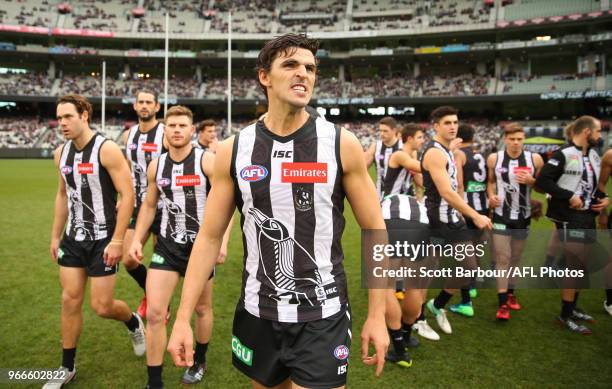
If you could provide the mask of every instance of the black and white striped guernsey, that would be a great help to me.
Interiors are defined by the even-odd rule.
[[[411,221],[416,221],[423,224],[428,224],[427,210],[425,206],[422,202],[418,202],[415,197],[404,194],[395,194],[388,196],[386,196],[381,205],[384,220],[401,219]]]
[[[205,205],[210,187],[210,183],[202,168],[203,149],[193,148],[190,154],[182,161],[173,161],[168,153],[162,154],[159,158],[156,174],[156,182],[160,195],[161,208],[162,212],[160,228],[160,236],[180,244],[193,243],[203,219]]]
[[[383,198],[395,194],[406,194],[410,187],[410,183],[412,174],[408,170],[401,166],[394,168],[387,166],[386,173],[384,177],[383,184]]]
[[[457,223],[460,219],[458,211],[451,207],[449,203],[441,197],[433,180],[430,173],[423,166],[423,160],[428,151],[434,148],[441,150],[444,154],[446,158],[446,171],[449,177],[452,190],[456,192],[458,188],[457,173],[454,156],[445,146],[434,140],[427,144],[421,157],[421,168],[426,199],[425,203],[428,213],[428,217],[430,221],[436,221],[444,223]]]
[[[203,150],[204,151],[212,152],[209,147],[210,146],[206,146],[201,143],[199,143],[201,142],[197,139],[192,142],[193,147],[195,147]]]
[[[374,160],[376,167],[377,178],[376,183],[376,189],[379,196],[379,200],[382,200],[383,194],[383,181],[387,171],[388,163],[390,156],[396,151],[400,150],[403,146],[403,144],[401,140],[396,141],[392,146],[386,146],[381,140],[376,141]]]
[[[147,168],[152,160],[159,157],[165,151],[163,145],[164,125],[159,121],[156,126],[144,134],[139,129],[139,125],[132,126],[129,130],[126,145],[126,156],[130,164],[133,185],[136,197],[135,208],[139,208],[146,195],[147,189]]]
[[[106,139],[99,134],[95,134],[82,150],[77,150],[73,142],[69,141],[65,143],[62,149],[59,162],[59,169],[65,183],[68,203],[68,222],[66,228],[66,235],[77,241],[91,241],[104,239],[112,235],[116,222],[116,189],[108,172],[100,163],[100,150]]]
[[[501,202],[501,206],[497,207],[494,211],[497,216],[502,217],[504,221],[517,220],[522,220],[530,217],[531,212],[530,197],[530,188],[525,184],[519,184],[516,180],[516,174],[520,171],[525,171],[530,174],[535,176],[535,170],[532,153],[528,151],[524,151],[516,158],[511,158],[504,150],[497,152],[497,159],[495,168],[497,195]]]
[[[486,188],[487,188],[487,170],[486,161],[484,157],[481,153],[473,151],[471,145],[460,149],[465,153],[466,161],[463,170],[464,200],[476,211],[488,211],[488,204]]]
[[[272,133],[261,120],[245,128],[234,139],[231,170],[235,185],[237,206],[241,214],[245,264],[240,302],[248,312],[257,317],[280,322],[305,322],[325,318],[341,311],[348,303],[341,240],[345,222],[343,212],[345,194],[342,187],[342,169],[340,161],[340,129],[324,119],[311,116],[305,125],[289,136],[281,137]]]

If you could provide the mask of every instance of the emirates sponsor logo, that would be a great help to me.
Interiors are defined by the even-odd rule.
[[[514,174],[520,173],[523,172],[531,174],[532,172],[532,171],[531,167],[525,166],[515,166],[513,170]]]
[[[154,143],[144,143],[141,145],[141,149],[146,152],[157,152],[158,150],[158,145]]]
[[[305,162],[284,162],[281,166],[281,183],[328,183],[328,178],[327,163]]]
[[[92,163],[79,163],[77,166],[79,175],[80,174],[93,174],[94,172],[94,168]]]
[[[175,182],[176,186],[198,186],[202,183],[201,182],[200,176],[196,175],[186,175],[182,176],[178,176],[175,178]]]

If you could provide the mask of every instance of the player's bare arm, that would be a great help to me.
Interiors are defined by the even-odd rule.
[[[141,205],[138,215],[133,239],[129,251],[129,255],[134,259],[140,262],[143,257],[142,250],[143,242],[146,238],[149,230],[154,220],[157,209],[157,203],[160,195],[156,183],[156,173],[159,161],[156,157],[149,165],[147,172],[147,179],[148,183],[147,188],[147,193],[145,198]]]
[[[464,196],[464,192],[465,190],[463,182],[463,168],[466,162],[466,155],[461,149],[457,149],[453,152],[455,160],[455,163],[457,170],[458,192],[460,196]]]
[[[115,188],[122,200],[117,212],[117,220],[112,239],[105,250],[105,263],[109,266],[115,265],[121,258],[123,237],[127,229],[134,205],[134,194],[128,165],[119,147],[113,141],[106,141],[102,146],[100,150],[100,160],[101,164],[108,172]]]
[[[458,211],[466,217],[470,217],[479,228],[483,228],[492,229],[492,224],[488,217],[481,215],[467,204],[463,198],[457,192],[453,190],[446,168],[446,158],[441,150],[433,149],[426,153],[424,157],[423,164],[424,168],[428,170],[437,189],[441,197],[447,201],[451,207]]]
[[[421,169],[419,161],[411,157],[408,153],[404,152],[395,152],[390,158],[389,162],[389,166],[392,167],[400,166],[411,171],[415,173],[420,173]]]
[[[167,348],[177,366],[191,366],[193,362],[193,336],[190,324],[191,317],[197,302],[203,291],[206,281],[213,270],[222,242],[224,234],[227,228],[235,207],[234,196],[234,185],[230,174],[231,156],[234,136],[219,144],[213,169],[213,180],[211,190],[207,200],[204,220],[196,238],[189,260],[184,282],[177,316]]]
[[[488,178],[487,181],[487,195],[489,202],[490,208],[496,208],[501,206],[501,200],[498,198],[497,193],[495,167],[497,163],[497,153],[492,153],[487,159]]]
[[[62,146],[59,146],[54,153],[54,163],[58,172],[58,187],[55,199],[54,212],[54,219],[52,227],[50,250],[51,256],[54,261],[58,261],[58,251],[62,235],[68,215],[67,196],[65,183],[59,171],[59,163],[61,154]]]
[[[374,141],[368,148],[365,152],[363,152],[366,168],[369,168],[374,161],[375,153],[375,148],[376,146]]]
[[[533,175],[527,172],[520,171],[522,172],[517,173],[517,182],[520,184],[524,184],[529,187],[533,188],[535,184],[537,175],[538,175],[544,163],[542,157],[537,153],[532,154],[535,171]]]
[[[357,221],[362,229],[386,229],[375,188],[368,174],[362,159],[356,156],[360,155],[361,146],[354,134],[342,129],[340,140],[340,150],[343,173],[343,187]],[[381,375],[384,364],[384,359],[389,343],[385,320],[385,289],[369,289],[368,294],[369,299],[368,306],[368,315],[361,334],[362,346],[362,358],[365,364],[377,365],[376,374]],[[368,356],[368,350],[369,342],[373,344],[376,351],[375,356]]]

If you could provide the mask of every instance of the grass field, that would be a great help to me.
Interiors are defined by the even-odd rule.
[[[494,290],[480,290],[475,303],[476,317],[469,319],[448,314],[454,330],[452,335],[443,335],[440,342],[421,341],[421,347],[412,352],[413,368],[404,369],[388,364],[381,378],[375,378],[373,370],[360,362],[360,331],[366,312],[368,292],[360,287],[359,230],[348,207],[346,212],[347,226],[343,239],[353,315],[354,340],[347,385],[352,388],[456,387],[610,387],[612,380],[612,318],[602,310],[603,290],[586,290],[580,296],[580,306],[595,316],[598,322],[591,326],[595,333],[588,338],[561,329],[554,322],[559,309],[559,293],[555,290],[519,290],[523,311],[513,313],[511,321],[501,324],[494,320],[497,298]],[[57,265],[49,258],[48,247],[57,177],[51,161],[1,160],[0,165],[0,274],[0,297],[2,304],[0,311],[0,368],[56,368],[61,361],[60,324],[60,290]],[[123,324],[97,318],[89,306],[84,305],[84,325],[77,353],[78,375],[71,388],[143,388],[146,382],[145,360],[134,356]],[[239,235],[239,223],[235,223],[227,263],[217,269],[214,303],[215,327],[208,355],[209,371],[201,388],[249,388],[248,380],[231,366],[231,323],[239,292],[242,267],[242,241]],[[116,297],[125,300],[134,310],[143,294],[123,268],[118,275]],[[182,370],[174,367],[166,355],[164,375],[167,389],[177,387]],[[541,254],[531,250],[524,255],[535,262],[543,261]],[[13,385],[23,389],[42,385]],[[179,292],[171,306],[177,308]],[[431,317],[430,324],[437,329]]]

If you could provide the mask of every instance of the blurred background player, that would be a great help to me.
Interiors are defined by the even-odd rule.
[[[98,316],[123,322],[127,326],[135,354],[141,356],[145,351],[144,326],[138,314],[132,312],[125,302],[112,298],[122,251],[123,239],[133,205],[133,193],[129,180],[129,172],[119,147],[113,142],[92,131],[89,124],[93,112],[91,104],[84,97],[77,95],[66,95],[59,99],[57,105],[57,119],[66,142],[55,151],[55,164],[59,173],[59,177],[50,249],[52,258],[60,265],[59,274],[62,291],[61,330],[63,354],[61,368],[63,376],[61,380],[50,380],[43,388],[48,389],[60,388],[76,376],[75,361],[76,349],[83,323],[82,308],[87,280],[91,281],[90,295],[92,308]],[[124,199],[116,210],[117,193]]]
[[[218,143],[218,139],[216,125],[214,120],[210,119],[206,119],[200,123],[196,127],[196,131],[197,137],[193,144],[194,147],[198,147],[206,151],[214,153],[216,149]]]
[[[137,92],[133,107],[138,117],[138,123],[123,134],[123,141],[126,146],[126,157],[129,163],[132,177],[132,183],[135,195],[133,214],[124,238],[125,243],[122,260],[129,274],[145,292],[147,272],[146,268],[142,262],[136,260],[128,254],[133,238],[137,219],[140,207],[147,193],[147,170],[150,162],[166,151],[164,144],[164,124],[158,121],[156,116],[160,108],[157,93],[146,88]],[[150,232],[154,235],[154,241],[159,232],[160,214],[159,210],[148,232],[144,236],[143,244],[147,242]],[[138,312],[142,317],[146,317],[146,293],[138,308]]]
[[[568,127],[570,143],[556,151],[543,167],[541,172],[536,179],[536,186],[551,196],[548,202],[547,216],[556,224],[559,240],[563,243],[567,268],[586,269],[592,245],[596,241],[595,216],[608,207],[609,200],[606,194],[597,188],[601,167],[601,160],[594,147],[598,145],[601,134],[601,122],[590,116],[581,116]],[[558,321],[571,331],[587,335],[593,332],[579,321],[592,322],[594,318],[577,308],[578,292],[575,279],[568,279],[563,281],[561,312]]]
[[[601,171],[598,188],[601,193],[606,193],[606,187],[609,179],[612,173],[612,149],[608,149],[603,155],[601,165]],[[608,260],[608,264],[606,268],[606,298],[603,305],[606,312],[612,316],[612,250],[608,251],[611,255]],[[607,229],[612,238],[612,209],[609,215],[606,214],[607,209],[602,209],[600,217],[600,228]],[[612,248],[612,241],[609,246]]]
[[[510,123],[505,126],[504,133],[504,149],[488,156],[487,163],[489,177],[487,189],[490,205],[493,210],[493,229],[492,233],[494,257],[497,269],[507,271],[518,266],[524,250],[531,220],[531,190],[543,165],[543,161],[540,155],[523,149],[525,134],[523,127],[517,123]],[[510,320],[510,310],[522,309],[515,295],[514,278],[498,277],[496,281],[498,293],[498,310],[496,316],[498,320]]]
[[[432,111],[431,118],[435,131],[435,135],[431,142],[426,146],[422,156],[421,163],[426,200],[427,213],[430,224],[431,242],[437,244],[457,244],[471,241],[472,233],[468,230],[464,217],[471,218],[478,229],[491,229],[491,220],[486,216],[482,215],[468,205],[458,192],[457,168],[453,154],[450,148],[452,143],[456,140],[458,128],[458,109],[448,106],[441,106]],[[442,331],[448,334],[452,333],[452,328],[443,309],[456,291],[453,287],[442,290],[436,298],[427,302],[426,306],[429,311],[435,315],[437,323]],[[469,265],[470,259],[466,259],[464,265]]]
[[[383,181],[383,197],[400,193],[407,194],[413,180],[414,175],[420,173],[421,169],[420,164],[416,156],[417,152],[421,149],[424,142],[424,134],[422,130],[418,125],[410,123],[403,128],[401,132],[401,141],[402,147],[398,150],[392,153],[388,160],[386,170]]]
[[[398,124],[396,120],[391,117],[385,117],[378,122],[380,140],[374,143],[365,151],[364,156],[366,163],[366,167],[369,168],[373,162],[376,168],[376,189],[380,200],[382,200],[383,182],[386,173],[389,157],[396,151],[401,150],[402,143],[398,133]]]

